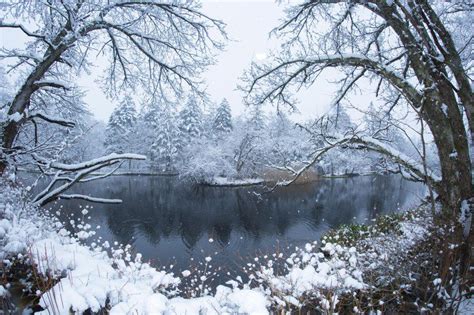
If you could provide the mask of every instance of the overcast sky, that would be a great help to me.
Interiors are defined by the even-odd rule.
[[[279,20],[284,17],[283,6],[278,4],[271,0],[203,0],[203,10],[207,15],[224,21],[227,25],[226,30],[231,41],[227,43],[225,50],[218,55],[218,62],[203,75],[207,83],[207,90],[213,101],[218,102],[226,96],[231,105],[234,115],[241,114],[245,108],[242,102],[242,92],[235,89],[244,70],[248,68],[252,60],[264,60],[269,50],[278,48],[278,40],[269,38],[269,32],[279,24]],[[327,84],[320,84],[309,92],[303,91],[300,95],[301,103],[298,107],[301,113],[293,117],[299,121],[304,118],[313,117],[326,111],[334,90]],[[85,76],[79,79],[79,84],[87,90],[86,101],[93,113],[101,120],[106,121],[116,104],[112,101],[107,99],[97,86],[94,80],[98,73],[93,73],[92,76]]]
[[[226,30],[230,39],[225,48],[217,57],[217,64],[212,66],[203,75],[207,83],[207,90],[213,102],[220,102],[225,96],[231,104],[234,116],[240,114],[246,109],[242,102],[243,93],[236,89],[244,70],[249,68],[251,60],[264,61],[269,50],[278,48],[279,43],[276,38],[269,39],[269,32],[280,23],[280,20],[284,18],[284,5],[278,5],[274,0],[203,0],[203,12],[214,18],[220,19],[227,24]],[[327,111],[336,87],[327,81],[334,78],[334,73],[326,72],[310,90],[298,92],[298,97],[300,101],[298,108],[301,113],[292,117],[297,120],[303,120],[317,116]],[[103,70],[99,66],[92,69],[92,75],[83,75],[77,82],[87,91],[85,100],[93,114],[102,121],[107,121],[117,102],[106,98],[95,81]],[[0,32],[0,38],[2,45],[8,47],[23,47],[25,39],[19,31],[10,30]],[[362,97],[356,97],[352,100],[364,101]]]

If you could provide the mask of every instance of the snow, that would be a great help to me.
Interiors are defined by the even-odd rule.
[[[188,270],[184,270],[183,272],[182,270],[182,275],[183,277],[187,277],[190,276],[191,272]]]
[[[315,250],[316,244],[306,244],[304,249],[299,249],[289,257],[282,260],[286,262],[288,273],[282,274],[277,274],[273,267],[273,262],[261,267],[256,273],[257,281],[266,283],[274,294],[271,297],[276,304],[289,303],[298,307],[301,306],[299,302],[311,296],[317,299],[324,299],[324,292],[330,290],[335,296],[349,291],[363,289],[367,287],[362,278],[362,273],[359,269],[356,251],[337,245],[327,243],[319,250]]]
[[[260,178],[235,179],[234,179],[223,177],[214,177],[206,182],[206,184],[213,186],[239,186],[254,185],[258,185],[264,183],[264,180]]]
[[[388,152],[393,159],[397,160],[403,164],[401,165],[406,165],[410,168],[417,171],[418,173],[423,174],[425,173],[423,165],[387,144],[380,141],[371,137],[367,137],[361,136],[360,139],[370,144],[380,148]],[[426,175],[431,178],[435,181],[441,181],[441,177],[437,174],[435,174],[432,170],[428,169]]]
[[[460,222],[463,228],[463,238],[467,238],[470,232],[471,226],[472,217],[472,213],[470,209],[469,204],[467,200],[463,200],[461,204],[461,209]]]
[[[210,295],[189,299],[174,296],[175,289],[181,280],[172,274],[157,270],[141,260],[141,255],[130,256],[130,246],[112,249],[112,257],[99,246],[93,249],[82,244],[78,239],[59,231],[65,231],[61,223],[51,217],[41,214],[37,208],[28,203],[24,206],[19,202],[22,190],[3,185],[0,194],[0,225],[4,237],[0,239],[0,258],[10,257],[29,251],[40,272],[61,276],[60,282],[40,297],[40,304],[47,309],[37,314],[48,314],[53,310],[58,314],[69,314],[71,310],[80,314],[88,309],[96,313],[109,303],[111,314],[135,313],[140,314],[159,314],[163,313],[188,314],[204,313],[208,314],[237,313],[241,312],[249,314],[268,314],[267,308],[269,304],[266,296],[261,289],[218,287],[215,296]],[[0,289],[1,296],[7,294],[3,285]],[[185,277],[191,274],[188,269],[181,274]],[[108,243],[104,241],[104,247],[108,247]]]
[[[237,290],[232,292],[227,295],[227,300],[232,304],[236,306],[235,308],[238,313],[245,314],[256,314],[254,315],[263,314],[268,314],[267,307],[268,302],[264,295],[259,292],[253,290],[245,289],[243,290]],[[251,304],[247,302],[252,301]]]
[[[59,221],[50,216],[42,214],[31,204],[19,202],[22,190],[3,185],[0,194],[0,232],[4,237],[0,238],[0,258],[4,259],[19,254],[29,252],[41,273],[55,275],[61,279],[53,288],[41,295],[40,304],[47,309],[39,314],[48,314],[54,309],[57,314],[69,314],[70,310],[81,313],[88,309],[96,313],[108,305],[112,314],[134,313],[139,314],[195,314],[199,313],[214,314],[268,314],[272,307],[290,305],[301,307],[304,300],[311,299],[318,301],[321,310],[332,310],[342,295],[370,289],[363,276],[395,264],[396,260],[402,260],[405,253],[420,240],[425,238],[431,223],[429,216],[422,216],[400,223],[399,228],[402,238],[397,233],[385,234],[360,241],[357,245],[350,247],[322,240],[322,247],[318,247],[316,242],[306,244],[287,257],[281,253],[266,257],[255,257],[253,265],[255,272],[249,274],[250,282],[245,283],[239,277],[226,283],[232,287],[219,285],[214,294],[206,292],[194,298],[185,298],[179,295],[178,286],[183,278],[189,277],[192,273],[188,269],[177,275],[158,270],[143,262],[140,254],[131,255],[131,245],[110,247],[107,241],[99,242],[93,248],[82,244],[80,240],[83,236],[91,237],[93,231],[83,223],[83,229],[74,236],[67,232]],[[274,268],[277,262],[285,267],[283,272]],[[201,274],[201,281],[207,281],[206,274]],[[210,263],[212,257],[205,257],[205,263]],[[0,293],[5,295],[5,288],[0,286]]]
[[[52,86],[61,87],[65,89],[71,89],[70,83],[62,80],[52,79],[43,79],[45,80],[41,80],[34,82],[38,85],[47,86]]]
[[[9,120],[11,121],[18,122],[23,118],[23,114],[19,113],[20,112],[16,112],[13,114],[9,115]]]
[[[442,104],[441,108],[443,112],[443,113],[447,118],[448,116],[448,108],[446,104]]]
[[[78,170],[88,168],[100,164],[111,161],[125,159],[141,160],[145,160],[146,158],[145,156],[137,154],[123,154],[111,153],[111,154],[85,162],[73,164],[67,164],[56,162],[51,162],[50,167],[57,169],[65,170],[70,171]]]
[[[324,310],[331,310],[338,302],[339,297],[343,294],[352,293],[358,290],[371,290],[364,280],[364,275],[373,275],[375,271],[396,266],[397,262],[404,260],[404,255],[418,242],[425,239],[432,222],[429,215],[424,214],[399,223],[399,233],[403,236],[398,236],[396,232],[372,236],[357,242],[355,246],[349,247],[329,242],[323,237],[323,246],[318,250],[316,243],[310,244],[305,244],[304,248],[298,249],[288,257],[279,257],[286,265],[287,272],[279,273],[273,268],[273,262],[261,267],[256,273],[256,281],[269,287],[272,293],[270,297],[273,303],[284,306],[289,303],[297,307],[301,307],[301,302],[309,299],[320,300],[319,306]],[[325,295],[327,291],[331,292],[330,296]]]
[[[2,285],[0,285],[0,298],[8,296],[8,292],[6,288]]]

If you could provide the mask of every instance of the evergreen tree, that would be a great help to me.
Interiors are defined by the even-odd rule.
[[[110,117],[106,128],[104,145],[107,153],[123,153],[130,150],[134,141],[132,137],[137,119],[137,115],[134,102],[130,96],[125,96],[112,113]]]
[[[262,106],[263,105],[255,105],[250,108],[250,116],[248,122],[250,126],[250,128],[254,131],[261,131],[265,129],[266,127],[266,119],[267,119],[263,111]]]
[[[154,133],[154,140],[151,146],[150,151],[151,158],[157,166],[160,166],[162,170],[167,171],[173,170],[179,158],[180,151],[183,146],[181,129],[179,129],[176,116],[168,105],[158,110],[154,124],[155,128]]]
[[[344,134],[350,130],[356,128],[350,117],[345,109],[342,105],[337,105],[339,106],[332,107],[327,115],[328,127],[329,128],[336,132]]]
[[[136,138],[141,140],[136,143],[137,148],[136,152],[144,155],[150,155],[150,149],[154,141],[156,133],[155,131],[159,122],[159,106],[155,104],[147,104],[142,106],[139,113],[137,126],[136,131]],[[147,160],[151,162],[151,157]]]
[[[231,132],[233,128],[232,124],[232,120],[231,109],[229,104],[227,100],[224,98],[221,103],[218,107],[216,111],[216,113],[213,124],[213,130],[218,133],[227,133]]]
[[[203,131],[203,115],[200,107],[194,98],[189,98],[189,99],[186,105],[179,114],[179,128],[186,142],[189,143],[192,138],[198,138],[202,135]]]
[[[146,128],[153,130],[155,129],[159,121],[159,116],[161,111],[160,109],[161,105],[153,104],[151,104],[143,107],[141,112],[140,115],[140,119]]]

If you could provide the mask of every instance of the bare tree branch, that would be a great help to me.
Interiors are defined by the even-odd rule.
[[[32,202],[38,205],[42,206],[50,202],[59,198],[67,190],[77,183],[103,178],[112,174],[112,172],[108,172],[103,176],[98,176],[87,178],[88,175],[105,167],[115,165],[124,160],[145,160],[144,156],[133,154],[111,154],[106,156],[96,159],[81,163],[73,164],[68,164],[50,161],[34,154],[33,156],[41,170],[45,170],[50,169],[55,170],[55,174],[49,185],[42,191],[33,198]],[[62,182],[63,183],[56,187],[56,184]],[[77,195],[65,195],[71,197]],[[112,170],[115,171],[117,167]]]

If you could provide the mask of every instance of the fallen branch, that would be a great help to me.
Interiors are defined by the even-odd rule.
[[[120,199],[111,199],[94,197],[85,195],[77,194],[63,194],[58,196],[58,199],[64,199],[68,200],[69,199],[79,199],[98,203],[115,204],[119,204],[123,201]]]
[[[59,199],[70,199],[75,198],[104,203],[115,203],[122,202],[117,199],[111,199],[111,200],[74,194],[70,195],[62,194],[76,183],[82,182],[86,182],[99,179],[104,178],[113,174],[124,160],[146,160],[145,156],[134,154],[117,154],[113,153],[106,156],[81,163],[73,164],[68,164],[51,161],[33,154],[33,156],[39,168],[46,173],[46,170],[55,170],[56,172],[52,180],[45,189],[33,198],[32,202],[37,205],[42,206],[52,201]],[[87,178],[91,173],[108,166],[113,166],[119,163],[119,165],[106,174]],[[63,183],[56,187],[57,183]]]

